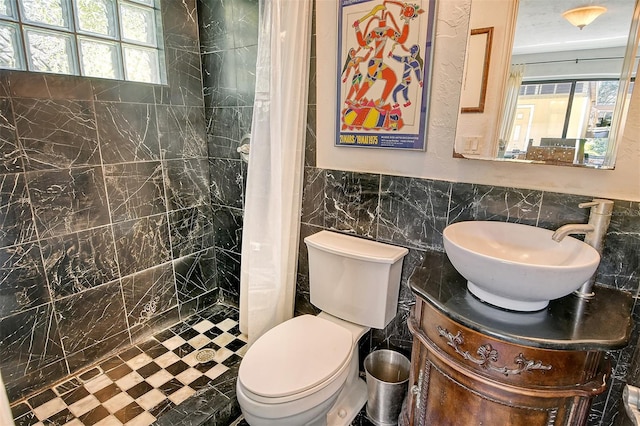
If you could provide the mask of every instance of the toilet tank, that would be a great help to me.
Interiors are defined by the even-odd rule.
[[[310,290],[311,303],[323,311],[332,315],[351,322],[374,328],[383,329],[396,315],[403,258],[408,253],[408,249],[328,231],[321,231],[304,239],[308,249]]]

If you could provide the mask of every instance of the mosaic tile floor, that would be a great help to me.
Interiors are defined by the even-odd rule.
[[[246,340],[240,334],[237,324],[238,310],[221,305],[191,317],[185,322],[163,331],[145,341],[122,352],[54,386],[13,405],[12,409],[16,426],[31,425],[106,426],[119,425],[144,426],[152,424],[198,424],[205,420],[212,424],[225,425],[239,415],[235,394],[235,381],[240,360],[246,350]]]

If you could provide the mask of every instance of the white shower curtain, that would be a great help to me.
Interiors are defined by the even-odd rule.
[[[505,91],[504,110],[499,133],[499,142],[504,144],[505,148],[508,145],[516,115],[518,98],[521,84],[524,76],[525,66],[521,64],[515,64],[517,65],[512,65],[507,82],[507,86]]]
[[[256,77],[256,87],[252,126],[242,244],[240,303],[240,330],[248,335],[250,344],[269,329],[293,316],[302,188],[311,30],[311,0],[260,0],[260,23]]]

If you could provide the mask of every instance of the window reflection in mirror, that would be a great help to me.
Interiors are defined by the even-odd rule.
[[[563,12],[574,7],[585,6],[580,0],[511,0],[515,23],[495,23],[498,29],[503,25],[505,29],[505,47],[511,51],[511,56],[502,69],[493,69],[494,88],[503,101],[493,113],[483,117],[460,114],[456,138],[455,154],[470,158],[603,168],[613,168],[617,142],[622,136],[622,131],[633,88],[638,62],[637,58],[639,1],[633,0],[598,0],[597,4],[606,7],[607,11],[581,30],[562,17]],[[490,0],[472,0],[470,30],[477,26],[491,26]],[[467,151],[468,139],[485,138],[477,152]],[[482,133],[477,123],[491,121],[495,122],[495,130]]]

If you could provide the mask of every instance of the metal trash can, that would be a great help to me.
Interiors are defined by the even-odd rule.
[[[407,391],[410,368],[410,361],[402,354],[393,350],[381,349],[371,353],[364,359],[364,365],[368,394],[368,399],[366,409],[367,416],[373,423],[379,426],[393,425],[397,424],[404,397]]]

